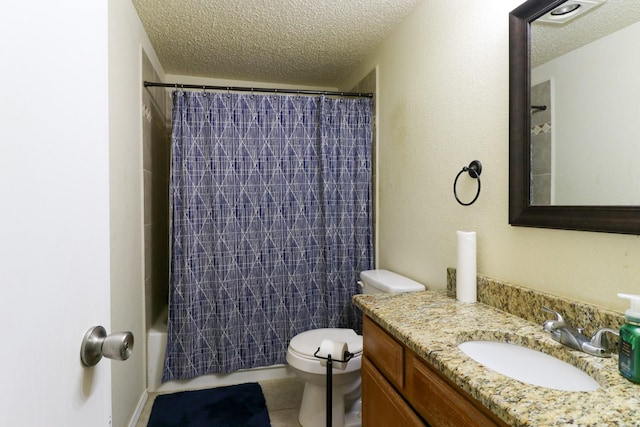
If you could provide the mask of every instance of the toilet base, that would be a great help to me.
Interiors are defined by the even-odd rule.
[[[298,420],[303,427],[326,427],[326,388],[312,384],[306,382],[300,409]],[[344,394],[334,392],[332,398],[332,427],[362,427],[361,410],[362,406],[361,399],[356,400],[349,409],[349,412],[345,413]]]
[[[304,427],[326,427],[326,387],[316,385],[307,382],[305,386],[299,414],[299,422]],[[335,388],[332,397],[332,427],[344,427],[345,410],[344,405],[344,397],[342,393],[336,393]]]
[[[362,412],[361,414],[362,406],[362,402],[359,398],[352,406],[350,410],[345,415],[344,427],[362,427]]]

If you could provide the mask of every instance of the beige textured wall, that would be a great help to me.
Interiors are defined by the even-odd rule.
[[[626,309],[626,304],[617,298],[616,292],[640,293],[640,237],[599,233],[512,227],[508,223],[508,14],[521,0],[481,2],[470,0],[423,0],[382,46],[343,85],[349,88],[376,66],[378,71],[377,111],[378,117],[378,267],[391,269],[425,283],[430,288],[445,288],[447,269],[456,263],[456,230],[464,229],[477,231],[477,272],[496,278],[536,289],[618,310]],[[474,159],[482,161],[482,194],[474,205],[464,208],[455,201],[452,190],[453,181],[457,173]],[[475,191],[473,180],[460,178],[460,198],[471,199]]]

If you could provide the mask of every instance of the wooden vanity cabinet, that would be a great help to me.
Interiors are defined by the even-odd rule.
[[[363,405],[362,414],[363,426],[391,427],[395,426],[410,427],[422,427],[426,426],[423,420],[417,415],[403,398],[369,360],[366,356],[362,358],[362,387]]]
[[[365,315],[363,326],[363,342],[364,354],[377,368],[384,376],[395,388],[400,390],[404,388],[404,346],[392,337],[372,320]]]
[[[407,427],[431,425],[432,427],[447,426],[483,427],[488,426],[508,426],[486,408],[453,383],[444,377],[414,352],[391,336],[366,315],[363,330],[364,353],[362,375],[363,427],[394,426]]]

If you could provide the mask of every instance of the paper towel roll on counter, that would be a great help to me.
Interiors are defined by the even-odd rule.
[[[472,231],[457,231],[457,258],[456,281],[456,296],[458,301],[468,303],[476,302],[477,298],[476,246],[476,233]]]
[[[319,350],[316,355],[319,357],[326,358],[331,354],[332,362],[332,367],[339,369],[345,369],[348,363],[344,362],[337,362],[334,360],[344,360],[348,351],[348,347],[346,343],[337,341],[327,340],[323,340],[320,345]],[[321,358],[320,362],[322,366],[327,366],[327,361]]]

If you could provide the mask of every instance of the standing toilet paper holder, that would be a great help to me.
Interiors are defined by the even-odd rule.
[[[321,348],[319,347],[314,353],[314,357],[321,359],[326,361],[326,427],[332,427],[332,419],[333,415],[332,404],[332,380],[333,362],[342,363],[346,363],[353,358],[355,354],[345,350],[343,356],[342,354],[343,359],[334,359],[330,353],[326,357],[319,355]]]

